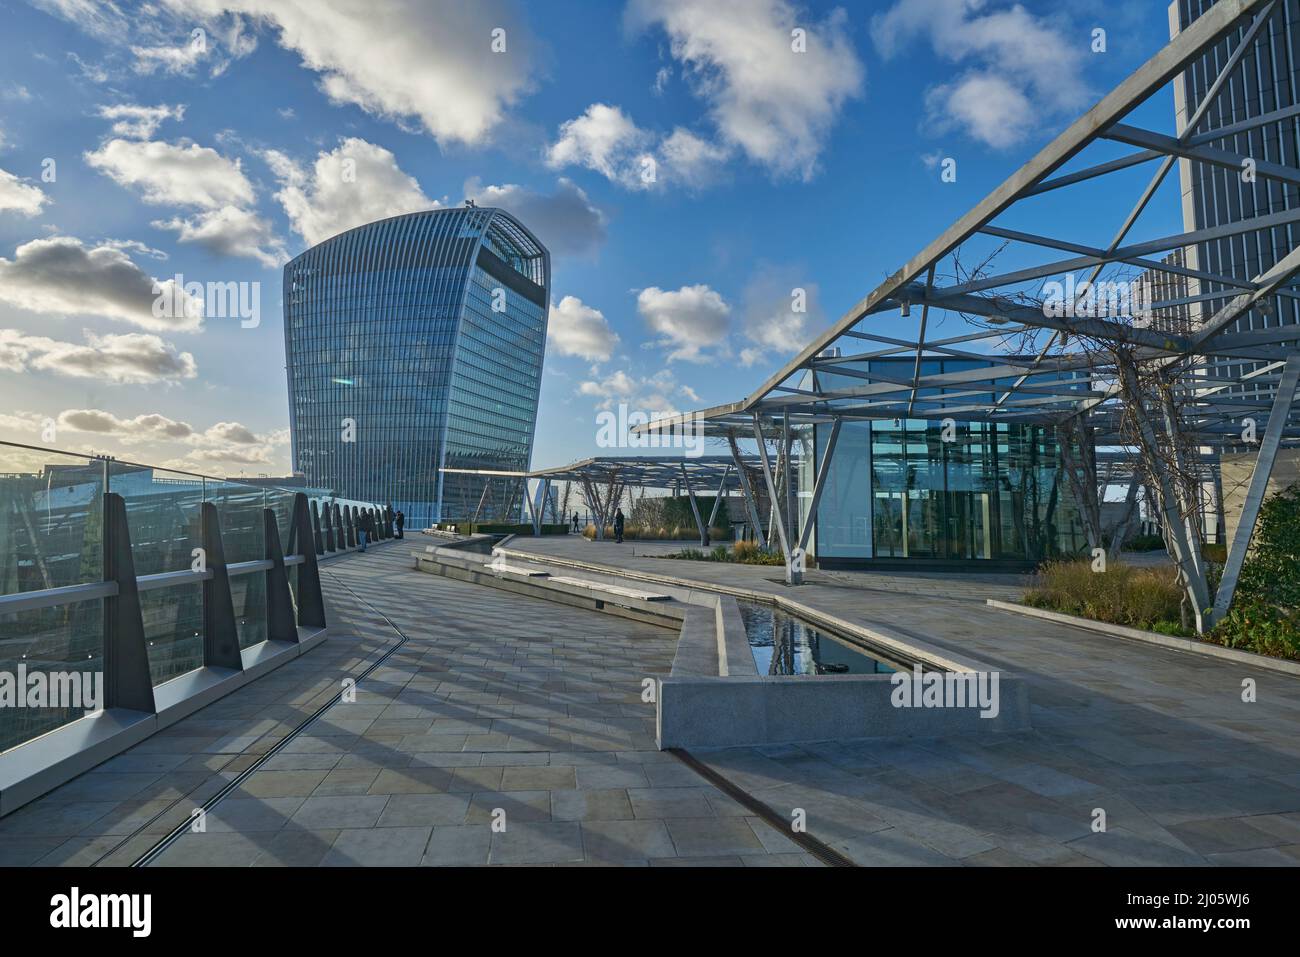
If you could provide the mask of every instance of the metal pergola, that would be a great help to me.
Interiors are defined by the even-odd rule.
[[[528,473],[528,478],[539,481],[538,499],[545,501],[552,482],[563,481],[579,484],[584,500],[595,521],[597,539],[604,539],[604,526],[611,521],[618,504],[629,488],[686,490],[702,545],[708,544],[708,531],[716,520],[723,497],[739,491],[744,497],[750,522],[759,541],[765,545],[757,502],[753,493],[751,477],[758,465],[757,457],[743,457],[738,454],[731,456],[614,456],[589,458],[565,465]],[[713,509],[706,523],[703,519],[697,500],[697,493],[707,489],[716,491]],[[534,526],[540,533],[540,523],[534,510]]]
[[[756,441],[764,480],[779,510],[775,482],[789,463],[792,431],[817,424],[831,429],[817,467],[805,528],[796,537],[788,513],[776,523],[790,581],[796,582],[840,428],[843,421],[906,418],[968,422],[1016,422],[1088,428],[1098,448],[1123,445],[1119,427],[1124,387],[1137,384],[1130,367],[1080,344],[1090,340],[1166,371],[1178,382],[1180,429],[1211,453],[1209,469],[1224,449],[1258,448],[1257,467],[1214,605],[1216,616],[1227,610],[1279,446],[1300,444],[1300,425],[1291,419],[1300,370],[1300,326],[1268,320],[1300,295],[1292,280],[1300,267],[1296,245],[1249,279],[1202,265],[1208,257],[1187,254],[1207,244],[1300,228],[1300,171],[1293,152],[1281,162],[1242,150],[1255,133],[1300,116],[1300,105],[1243,117],[1231,108],[1261,53],[1275,39],[1284,9],[1276,0],[1220,0],[962,217],[857,303],[751,395],[739,401],[640,426],[635,433],[665,432],[703,420],[708,435]],[[1184,183],[1212,170],[1250,171],[1280,196],[1268,208],[1233,222],[1146,239],[1134,238],[1135,228],[1177,164]],[[1175,136],[1148,130],[1129,121],[1139,108],[1202,62],[1214,64],[1199,104],[1180,117]],[[1132,204],[1106,241],[1084,236],[1071,217],[1052,213],[1052,202],[1089,189],[1103,201],[1135,191]],[[1171,474],[1156,474],[1154,484],[1175,562],[1197,564],[1184,515],[1178,514]],[[1096,308],[1128,269],[1160,295],[1142,315]],[[1041,294],[1046,282],[1094,293],[1091,309],[1072,294],[1066,311],[1048,308]],[[935,374],[925,368],[929,359],[975,359],[971,367]],[[886,357],[911,359],[902,375],[867,364]],[[1259,423],[1258,445],[1243,443],[1242,421]],[[776,469],[768,457],[767,439],[779,435]],[[1197,593],[1197,624],[1211,596]],[[940,324],[955,321],[958,329],[935,335]],[[887,328],[891,319],[905,327],[902,334]]]

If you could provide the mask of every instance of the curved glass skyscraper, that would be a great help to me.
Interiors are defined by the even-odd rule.
[[[357,227],[316,245],[287,264],[284,273],[284,324],[293,461],[310,485],[329,488],[339,496],[389,503],[406,514],[408,527],[419,529],[442,519],[481,515],[499,519],[521,500],[510,482],[499,479],[486,486],[484,477],[442,472],[447,468],[523,471],[530,465],[546,336],[550,273],[549,253],[525,227],[502,209],[468,207],[421,211]]]

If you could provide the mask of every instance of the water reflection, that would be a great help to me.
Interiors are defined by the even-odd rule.
[[[759,674],[778,675],[862,674],[887,674],[895,671],[892,667],[876,660],[861,651],[771,607],[743,602],[738,603]]]

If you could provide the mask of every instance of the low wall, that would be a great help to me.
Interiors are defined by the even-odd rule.
[[[997,677],[997,714],[982,718],[979,707],[901,707],[894,704],[896,686],[890,675],[850,675],[689,678],[669,677],[659,682],[657,729],[660,748],[698,748],[877,738],[928,737],[1028,730],[1030,726],[1028,686],[1023,679],[1003,674]]]

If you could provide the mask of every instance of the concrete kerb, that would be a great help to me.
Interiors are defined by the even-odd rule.
[[[1011,602],[988,599],[987,604],[991,607],[1031,617],[1080,628],[1105,635],[1223,660],[1300,677],[1300,662],[1274,658],[1197,640],[1165,635],[1143,630],[1094,620]]]
[[[782,596],[721,586],[715,587],[693,581],[498,547],[494,553],[538,568],[580,569],[597,583],[652,583],[687,608],[713,608],[716,650],[712,656],[706,651],[708,625],[698,614],[687,611],[671,676],[660,681],[657,708],[659,747],[719,747],[820,740],[889,737],[929,737],[956,734],[1029,729],[1028,683],[973,659],[963,659],[926,642],[841,619]],[[861,642],[869,650],[921,665],[925,672],[941,673],[951,683],[997,680],[999,702],[995,714],[970,707],[898,707],[894,702],[895,679],[889,675],[758,676],[735,597],[772,605],[811,624]]]

